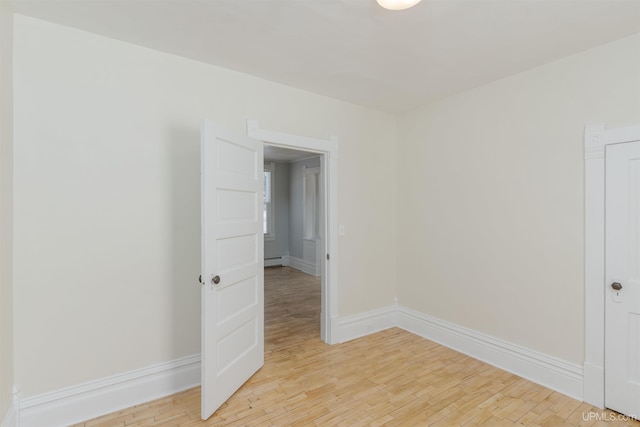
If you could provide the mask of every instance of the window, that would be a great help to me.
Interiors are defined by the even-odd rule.
[[[269,163],[264,165],[264,189],[263,212],[263,228],[264,238],[268,240],[275,239],[273,204],[274,199],[273,186],[275,163]]]

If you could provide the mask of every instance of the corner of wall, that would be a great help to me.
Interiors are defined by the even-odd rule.
[[[585,385],[583,367],[574,363],[493,337],[434,317],[424,313],[401,306],[396,301],[392,305],[367,312],[335,319],[337,342],[343,342],[394,327],[400,328],[415,335],[435,342],[486,363],[561,393],[578,400],[583,400],[588,394],[588,389]]]
[[[8,409],[4,417],[4,419],[0,420],[0,427],[19,427],[20,425],[18,406],[14,402]]]
[[[6,2],[0,2],[0,236],[0,304],[0,419],[3,427],[17,425],[17,418],[15,411],[12,386],[14,381],[13,374],[13,248],[13,119],[13,14]]]

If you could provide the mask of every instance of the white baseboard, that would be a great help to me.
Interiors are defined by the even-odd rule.
[[[584,387],[583,398],[584,402],[588,403],[601,409],[605,408],[604,396],[603,391],[605,387],[604,380],[605,379],[604,375],[605,371],[603,366],[594,364],[589,362],[584,362]]]
[[[588,386],[584,380],[585,370],[598,370],[598,367],[582,366],[486,335],[401,306],[392,305],[375,310],[350,316],[336,318],[332,323],[337,326],[332,332],[336,342],[344,342],[396,326],[422,337],[431,340],[529,380],[579,400],[589,399]],[[48,393],[14,402],[0,427],[22,427],[50,427],[63,426],[80,422],[178,392],[200,384],[200,355],[191,356]],[[597,402],[587,401],[598,406]]]
[[[583,370],[582,366],[489,336],[482,333],[459,326],[404,307],[398,307],[397,318],[399,327],[415,334],[436,342],[524,378],[579,400],[583,400]]]
[[[66,388],[56,391],[20,400],[20,427],[45,427],[66,426],[179,392],[200,384],[200,354],[154,365],[141,369]]]
[[[299,258],[291,256],[289,256],[289,266],[304,272],[305,273],[315,276],[320,276],[321,274],[320,267],[316,265]]]
[[[19,423],[19,418],[18,409],[14,403],[9,408],[2,421],[2,423],[0,423],[0,427],[18,427]]]
[[[396,326],[422,337],[433,341],[514,374],[579,400],[586,398],[587,386],[584,382],[584,370],[582,366],[517,345],[404,307],[392,305],[387,307],[347,317],[339,317],[333,321],[338,324],[335,333],[337,337],[336,342],[343,342]],[[590,403],[600,406],[596,401]]]
[[[337,343],[345,342],[357,338],[396,326],[396,306],[390,306],[375,310],[350,316],[337,318],[338,327],[337,332]]]

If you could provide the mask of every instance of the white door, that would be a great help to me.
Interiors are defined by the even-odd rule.
[[[201,333],[202,350],[201,385],[202,389],[201,416],[206,419],[264,364],[264,354],[263,234],[261,212],[264,187],[263,176],[263,143],[247,136],[232,133],[209,121],[204,121],[202,128],[201,145],[201,241],[202,318]]]
[[[605,404],[608,408],[633,417],[640,417],[640,141],[606,146],[606,244],[605,363]]]

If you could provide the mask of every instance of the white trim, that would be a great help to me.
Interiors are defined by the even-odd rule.
[[[582,400],[583,382],[583,371],[582,366],[517,345],[425,314],[405,307],[400,306],[397,311],[398,327],[433,341],[514,374],[579,400]]]
[[[193,355],[168,362],[161,363],[137,370],[73,386],[25,399],[20,400],[20,415],[21,427],[50,427],[70,425],[169,395],[200,385],[200,355]]]
[[[393,305],[341,318],[334,317],[331,324],[334,328],[332,335],[336,342],[344,342],[394,327],[398,327],[421,337],[435,342],[579,400],[582,400],[583,381],[591,367],[584,369],[579,365],[520,346],[428,315],[411,309]],[[0,427],[18,427],[17,420],[21,421],[20,427],[55,427],[77,423],[175,393],[198,385],[200,378],[200,354],[187,357],[122,374],[74,386],[15,402]],[[18,408],[22,408],[18,417]]]
[[[431,340],[489,364],[579,400],[583,399],[583,381],[584,373],[581,365],[535,351],[428,315],[402,306],[394,305],[362,313],[334,319],[337,329],[334,333],[340,343],[393,327],[398,327],[424,338]]]
[[[267,222],[268,233],[263,233],[264,241],[272,241],[276,239],[274,214],[275,210],[274,208],[275,204],[275,162],[264,162],[263,171],[265,172],[269,172],[269,194],[270,198],[268,203]]]
[[[20,423],[19,422],[20,419],[18,394],[14,386],[14,395],[12,403],[9,407],[7,412],[4,417],[4,418],[0,424],[0,427],[19,427]]]
[[[601,124],[586,126],[584,139],[585,155],[585,236],[585,339],[584,386],[583,397],[586,402],[600,408],[604,408],[604,291],[601,285],[604,281],[604,180],[605,126]]]
[[[321,266],[316,265],[309,262],[303,259],[291,256],[289,256],[289,266],[310,275],[317,276],[321,276]]]
[[[4,419],[0,425],[0,427],[17,427],[18,423],[18,414],[12,403],[7,412]]]
[[[9,407],[0,424],[0,427],[20,427],[20,402],[19,395],[20,393],[17,387],[14,384],[12,393],[13,393],[12,403]]]
[[[592,362],[584,361],[584,373],[583,401],[601,409],[604,408],[604,376],[605,370],[603,365],[596,364]]]
[[[327,153],[335,153],[337,156],[338,148],[338,140],[330,135],[329,140],[312,138],[263,129],[259,128],[259,122],[256,120],[247,119],[247,136],[267,142],[271,145],[285,148],[300,147],[307,151],[314,152],[322,154]]]
[[[396,305],[382,308],[337,319],[338,329],[337,336],[340,343],[361,337],[393,327],[397,325],[396,316]]]
[[[332,334],[339,328],[333,322],[338,316],[338,223],[337,219],[338,209],[338,138],[332,135],[327,139],[318,139],[261,129],[256,120],[247,120],[247,135],[274,146],[302,150],[321,154],[322,185],[321,216],[320,224],[323,246],[323,253],[330,254],[330,261],[326,261],[323,255],[321,269],[322,285],[321,320],[320,331],[321,339],[327,343],[332,344],[338,341]]]
[[[608,129],[605,134],[606,140],[605,144],[613,144],[629,142],[635,141],[639,140],[640,136],[640,125],[635,126],[631,126],[622,128]]]
[[[606,129],[603,124],[585,126],[584,150],[585,158],[585,252],[584,257],[585,267],[585,349],[583,398],[585,402],[600,408],[604,407],[604,363],[605,349],[604,344],[605,324],[604,301],[605,269],[605,149],[606,145],[640,140],[640,125],[615,129]]]

